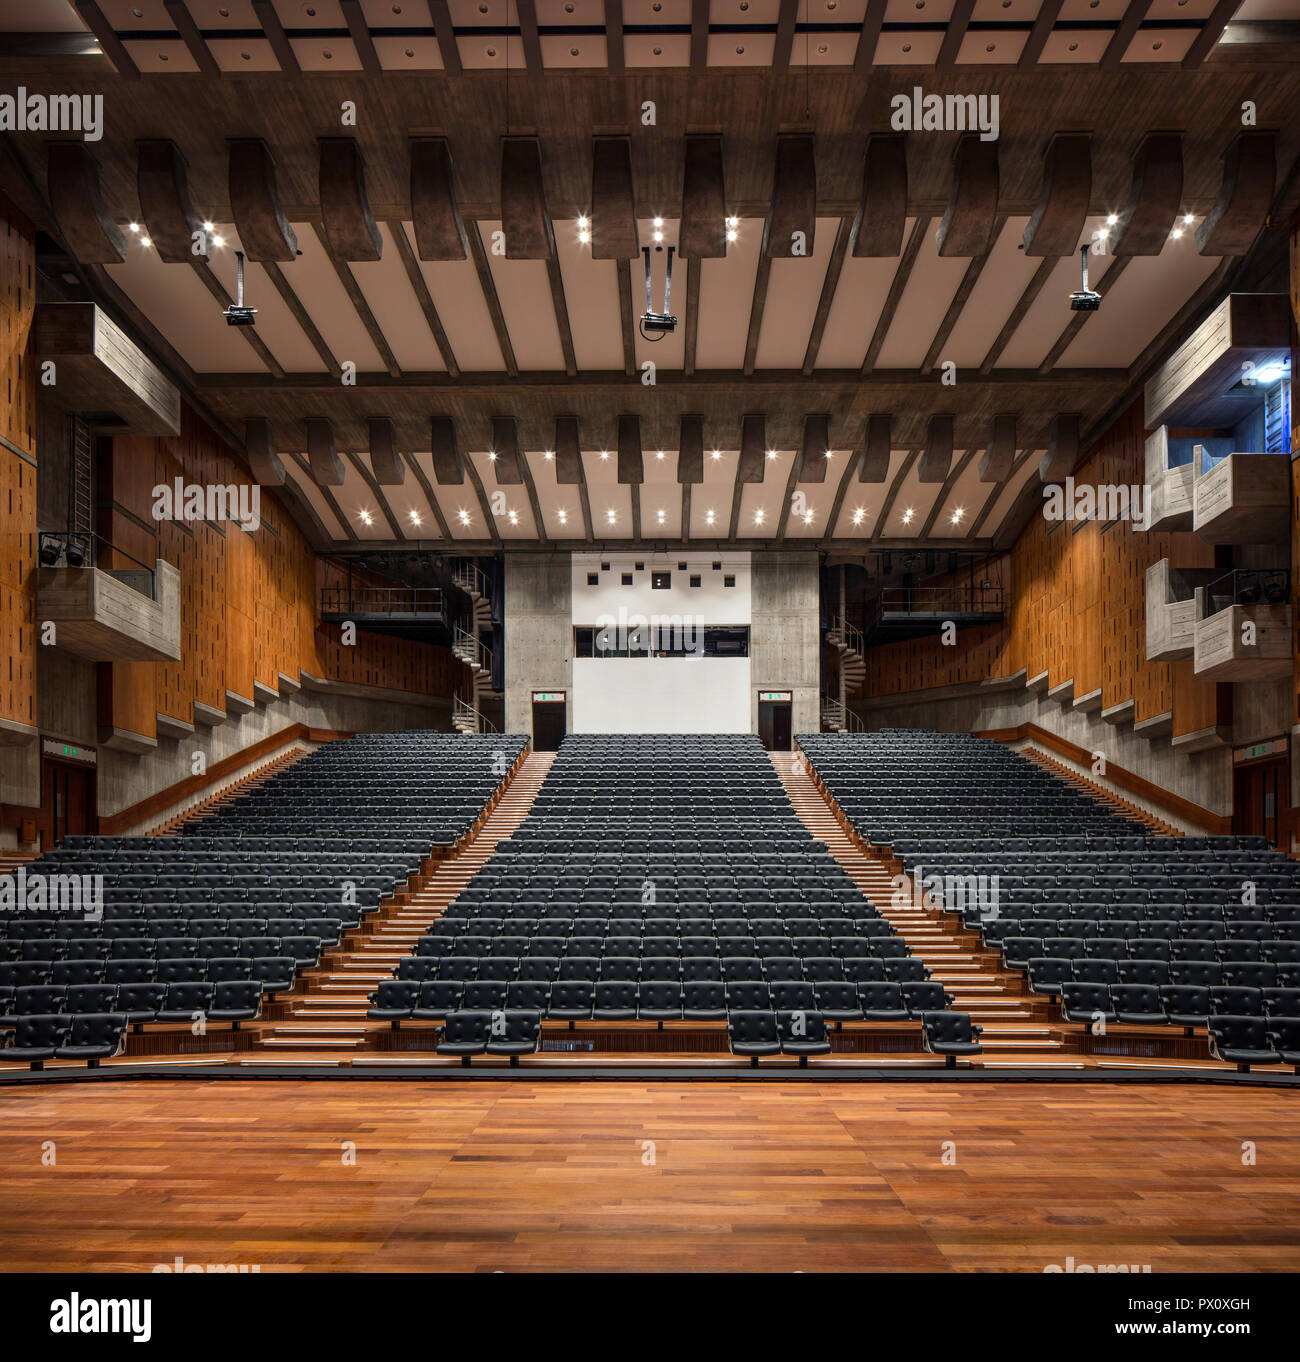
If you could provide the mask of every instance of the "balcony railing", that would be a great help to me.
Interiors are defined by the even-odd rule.
[[[890,587],[882,589],[877,602],[877,619],[886,614],[911,614],[944,617],[978,614],[1000,614],[1004,606],[1004,595],[1002,586],[965,585],[933,587]]]
[[[75,569],[86,567],[97,568],[152,601],[157,599],[154,569],[94,531],[50,532],[41,532],[38,551],[40,565],[45,568],[65,567]],[[129,560],[135,567],[123,567],[115,565],[119,559]]]
[[[321,601],[321,613],[325,616],[370,616],[397,617],[423,615],[442,615],[444,610],[443,593],[437,588],[392,587],[382,588],[342,585],[323,587]]]
[[[1202,618],[1208,618],[1235,605],[1288,605],[1291,600],[1290,572],[1286,569],[1234,569],[1210,582],[1203,590],[1204,608]]]

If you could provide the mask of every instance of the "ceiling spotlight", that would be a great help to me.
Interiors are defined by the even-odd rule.
[[[825,458],[829,459],[832,458],[832,451],[828,450],[825,453]]]
[[[865,512],[864,509],[859,507],[854,510],[852,518],[852,522],[855,526],[860,525],[864,517]]]
[[[964,514],[964,508],[958,507],[953,511],[951,518],[951,523],[957,524],[962,518]]]
[[[584,215],[580,215],[577,220],[577,224],[580,230],[586,230],[589,226],[589,219]]]
[[[762,524],[765,517],[765,511],[761,508],[755,511],[754,519],[756,524]]]
[[[706,510],[706,524],[710,525],[714,524],[715,518],[715,513],[712,509]]]
[[[544,453],[544,458],[548,461],[553,461],[553,451],[547,449]]]
[[[727,241],[733,243],[738,240],[738,232],[734,229],[728,229],[726,236]]]
[[[373,518],[371,513],[365,509],[361,509],[359,512],[359,518],[367,527],[373,523]]]
[[[656,458],[659,460],[663,460],[665,456],[663,449],[656,452]]]
[[[466,510],[462,509],[458,513],[459,519],[461,524],[467,526],[470,524],[470,515]]]
[[[734,229],[739,227],[739,218],[735,216],[732,216],[727,219],[727,227]]]
[[[1118,224],[1119,219],[1118,214],[1112,213],[1107,216],[1106,223],[1109,226],[1114,226]]]
[[[412,508],[409,513],[409,518],[414,525],[419,526],[422,522],[421,517],[418,511]]]
[[[653,226],[656,228],[662,228],[664,224],[662,217],[656,216],[653,220]]]
[[[141,242],[142,246],[147,248],[151,247],[152,243],[150,238],[146,236],[141,238]]]
[[[774,450],[770,449],[766,452],[766,456],[768,460],[774,460],[778,453]]]
[[[1172,239],[1176,240],[1181,239],[1183,233],[1181,227],[1174,227],[1171,233]]]
[[[557,513],[559,522],[563,525],[567,523],[567,511],[562,508]]]
[[[616,513],[614,509],[609,509],[607,512],[607,519],[610,524],[616,523]]]
[[[721,456],[720,450],[716,449],[711,451],[711,456],[714,461],[720,460]]]
[[[128,224],[128,229],[133,233],[139,233],[140,229],[139,224],[133,221]]]
[[[488,457],[490,461],[496,461],[497,457],[497,452],[493,450],[488,452]]]
[[[508,517],[509,521],[512,526],[517,526],[519,522],[518,512],[512,510],[508,512]]]
[[[657,517],[658,523],[663,524],[665,520],[665,513],[662,509],[657,512]]]
[[[808,510],[803,517],[805,525],[811,525],[814,517],[814,514],[812,510]]]
[[[581,244],[589,244],[590,240],[590,232],[584,229],[579,231],[579,240]]]
[[[664,232],[657,230],[653,234],[653,238],[657,243],[661,243],[664,238]]]
[[[603,460],[608,460],[609,455],[607,450],[600,450],[600,458]]]
[[[211,232],[215,230],[215,224],[210,221],[204,221],[202,225],[204,231]]]
[[[1193,214],[1189,213],[1184,215],[1182,220],[1185,225],[1192,225],[1195,220]]]
[[[912,508],[905,509],[902,519],[904,524],[907,524],[911,522],[913,518],[914,512]]]
[[[214,235],[212,238],[212,244],[219,248],[225,246],[225,241],[223,237],[219,235]]]

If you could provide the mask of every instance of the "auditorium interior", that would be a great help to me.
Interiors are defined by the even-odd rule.
[[[1077,1271],[1300,1271],[1300,471],[1292,378],[1300,346],[1300,0],[29,0],[0,9],[0,1272],[168,1271],[183,1258],[241,1271]],[[48,1139],[84,1175],[72,1190],[29,1153]],[[366,1192],[348,1191],[349,1144]]]

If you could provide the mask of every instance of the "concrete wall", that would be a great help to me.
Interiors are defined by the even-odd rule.
[[[770,690],[791,690],[793,694],[793,732],[816,732],[820,726],[819,558],[816,551],[753,554],[751,572],[751,699],[751,731],[758,732],[758,692]]]
[[[566,694],[567,731],[573,730],[571,558],[568,554],[506,553],[505,564],[505,732],[532,734],[531,694],[533,690],[562,691]]]

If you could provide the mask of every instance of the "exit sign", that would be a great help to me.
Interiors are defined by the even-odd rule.
[[[792,691],[771,691],[769,692],[759,692],[759,698],[760,702],[792,702]]]
[[[44,755],[70,761],[93,765],[97,764],[97,754],[96,749],[67,743],[48,738],[42,740],[42,751]]]
[[[1287,750],[1287,737],[1279,738],[1235,749],[1233,755],[1235,764],[1254,760],[1265,757],[1285,754]]]
[[[548,692],[534,691],[532,694],[532,699],[534,703],[561,703],[565,702],[566,696],[564,692]]]

